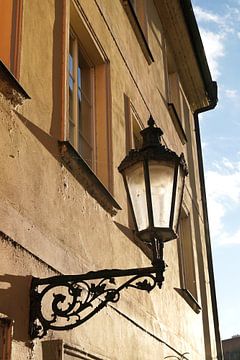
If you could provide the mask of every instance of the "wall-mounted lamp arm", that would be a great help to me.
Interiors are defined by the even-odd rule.
[[[75,328],[89,319],[106,306],[110,302],[116,302],[119,300],[121,291],[126,288],[133,288],[150,292],[157,284],[161,288],[159,273],[163,273],[165,267],[163,262],[162,268],[151,267],[121,270],[118,269],[94,271],[79,275],[60,275],[41,279],[33,277],[31,286],[30,327],[30,336],[32,339],[37,338],[41,338],[46,335],[48,330],[67,330]],[[116,278],[130,277],[121,284],[117,284]]]

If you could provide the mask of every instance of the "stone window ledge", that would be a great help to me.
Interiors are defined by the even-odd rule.
[[[11,102],[13,106],[22,105],[23,101],[27,99],[30,99],[30,97],[19,83],[17,79],[14,76],[8,69],[0,59],[0,93],[2,93],[5,97],[5,98]]]
[[[184,299],[197,314],[200,313],[201,309],[201,308],[197,301],[187,289],[183,288],[179,289],[180,288],[175,288],[175,289]]]

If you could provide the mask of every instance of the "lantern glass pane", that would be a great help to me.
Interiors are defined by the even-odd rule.
[[[174,170],[174,164],[168,164],[162,160],[161,162],[155,161],[149,161],[149,173],[150,179],[151,193],[153,213],[154,227],[169,227],[171,207],[173,190]]]
[[[137,230],[140,231],[145,229],[149,227],[148,214],[146,198],[146,189],[145,185],[144,172],[143,164],[144,163],[140,162],[125,170],[125,174],[133,209],[138,228]]]
[[[179,165],[178,172],[177,183],[176,196],[174,213],[173,224],[173,229],[176,234],[177,232],[178,222],[181,209],[181,204],[182,196],[184,185],[184,180],[185,176],[183,171],[181,167]]]

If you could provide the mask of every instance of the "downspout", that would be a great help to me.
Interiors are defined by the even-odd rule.
[[[211,285],[210,288],[212,305],[215,337],[216,341],[217,357],[218,360],[223,360],[223,356],[221,339],[220,335],[218,314],[217,307],[217,303],[215,286],[215,282],[213,268],[213,262],[211,246],[209,226],[209,222],[207,206],[207,201],[206,194],[204,173],[202,152],[200,130],[199,123],[199,119],[198,115],[206,111],[214,109],[217,103],[217,87],[215,82],[212,82],[212,86],[215,87],[215,96],[209,101],[209,105],[205,107],[197,109],[194,113],[195,134],[197,149],[198,162],[200,181],[200,187],[202,202],[204,222],[204,229],[206,242],[207,258],[209,276]]]

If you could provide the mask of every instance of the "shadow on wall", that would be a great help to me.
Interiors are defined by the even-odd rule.
[[[140,249],[141,249],[144,254],[151,260],[152,260],[152,251],[150,247],[142,241],[135,235],[133,230],[115,221],[114,222],[114,223],[119,230],[132,242]]]
[[[63,93],[63,89],[64,89],[62,68],[63,48],[63,35],[62,37],[63,29],[63,8],[62,1],[55,1],[55,18],[53,30],[53,48],[52,52],[53,56],[52,65],[52,83],[53,105],[51,123],[50,133],[54,138],[59,139],[61,138],[61,121],[62,115]]]
[[[26,342],[29,340],[28,332],[29,322],[30,288],[32,276],[18,276],[7,274],[0,276],[0,313],[4,314],[14,321],[13,334],[13,339],[17,341],[21,341]]]
[[[25,117],[23,115],[16,111],[14,111],[17,116],[26,127],[34,136],[58,162],[60,158],[58,144],[57,140],[37,126],[32,122]]]

